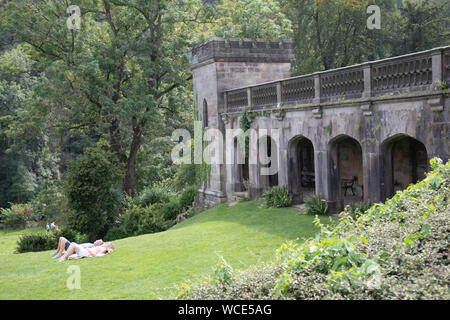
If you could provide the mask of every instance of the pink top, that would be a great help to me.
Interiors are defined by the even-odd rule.
[[[96,255],[102,252],[105,249],[101,246],[96,246],[98,247],[95,247],[91,249],[89,249],[91,253],[91,254]]]

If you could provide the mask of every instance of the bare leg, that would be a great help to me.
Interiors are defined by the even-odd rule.
[[[62,255],[65,248],[65,245],[67,241],[67,239],[63,237],[60,237],[59,240],[57,254],[61,256]]]
[[[61,258],[61,260],[65,260],[71,255],[80,251],[80,247],[75,243],[71,243],[71,244],[65,253]]]

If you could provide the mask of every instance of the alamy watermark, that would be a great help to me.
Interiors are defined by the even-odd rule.
[[[223,164],[228,165],[240,164],[261,165],[260,171],[261,175],[275,175],[278,171],[278,160],[280,141],[280,129],[258,129],[260,130],[250,129],[245,132],[241,129],[225,129],[225,136],[220,130],[212,128],[204,130],[201,121],[194,121],[194,138],[192,139],[190,132],[185,129],[177,129],[172,134],[172,140],[177,142],[176,146],[172,149],[171,156],[172,161],[176,164],[200,164],[204,163],[208,164],[217,165]],[[191,151],[193,147],[194,152]]]
[[[81,289],[81,271],[79,266],[73,265],[68,267],[66,273],[71,275],[67,278],[66,283],[66,287],[70,290]]]

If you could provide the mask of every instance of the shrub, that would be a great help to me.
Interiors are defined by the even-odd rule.
[[[328,205],[326,201],[322,199],[321,195],[317,196],[310,196],[307,200],[305,204],[306,208],[306,213],[312,215],[327,215],[328,211]]]
[[[33,215],[33,211],[32,207],[28,204],[13,204],[10,208],[6,209],[0,209],[2,218],[2,228],[7,229],[23,229],[26,227],[26,223],[30,220]]]
[[[287,207],[291,205],[292,201],[292,197],[289,195],[287,187],[284,185],[282,186],[277,186],[270,188],[264,193],[263,198],[266,206],[269,207],[279,208],[282,207]]]
[[[449,250],[448,233],[450,222],[448,197],[450,197],[450,160],[445,166],[434,158],[431,162],[433,172],[427,174],[426,179],[398,193],[384,204],[375,204],[356,220],[346,214],[342,215],[339,224],[332,229],[321,224],[317,216],[315,222],[322,229],[316,237],[298,245],[290,241],[277,250],[276,260],[270,263],[262,263],[245,271],[231,273],[229,282],[217,281],[217,276],[194,283],[181,284],[179,297],[185,299],[297,299],[310,300],[314,299],[377,300],[393,299],[398,300],[448,300],[450,296],[448,289],[448,254]]]
[[[368,204],[360,202],[358,203],[352,203],[347,206],[346,205],[345,212],[346,212],[354,219],[356,219],[361,215],[365,213],[366,211],[370,209],[371,205],[372,204]]]
[[[77,231],[86,233],[91,241],[104,237],[108,229],[114,224],[115,214],[115,210],[118,205],[118,199],[116,193],[112,190],[120,183],[121,171],[121,166],[118,162],[117,157],[113,154],[97,148],[88,148],[83,155],[70,163],[66,178],[65,189],[70,210],[67,221],[69,227]]]
[[[55,221],[60,225],[65,214],[68,210],[67,203],[67,199],[61,187],[57,184],[49,184],[44,187],[30,203],[33,208],[35,219],[37,221]]]
[[[135,204],[140,205],[138,206],[145,207],[153,204],[160,203],[164,203],[169,202],[172,195],[173,195],[171,191],[167,186],[161,185],[157,185],[145,188],[135,199]]]
[[[112,241],[124,238],[128,237],[127,236],[127,234],[123,227],[115,226],[111,228],[110,228],[104,238],[104,241],[109,242],[107,241]]]
[[[186,164],[182,163],[179,167],[177,172],[174,177],[173,182],[174,189],[178,191],[190,186],[194,186],[198,187],[200,183],[199,174],[199,165],[193,164]]]
[[[44,251],[58,248],[57,247],[57,240],[53,234],[46,233],[44,234],[28,234],[22,235],[19,239],[17,243],[17,249],[16,249],[18,253],[31,252]]]
[[[121,228],[126,236],[136,236],[142,234],[152,233],[159,232],[163,231],[171,227],[175,223],[172,221],[166,221],[171,219],[165,219],[165,215],[162,209],[166,206],[162,204],[154,204],[143,208],[135,205],[130,209],[127,210],[125,214],[121,217],[122,223]]]
[[[187,210],[190,206],[191,208],[193,203],[194,202],[197,195],[197,189],[195,186],[191,186],[184,189],[181,194],[179,198],[179,204],[182,212],[183,211]]]
[[[63,236],[70,241],[78,243],[83,243],[88,241],[87,236],[79,233],[73,230],[66,228],[64,228],[54,232],[35,234],[30,234],[22,235],[19,239],[17,243],[17,247],[16,251],[19,253],[43,251],[55,249],[57,248],[59,237]]]
[[[161,211],[165,220],[175,220],[178,214],[182,212],[182,208],[178,199],[176,198],[172,198],[169,202],[165,204],[161,207]]]

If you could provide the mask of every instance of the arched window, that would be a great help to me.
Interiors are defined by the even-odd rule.
[[[207,128],[208,126],[208,105],[206,99],[204,99],[203,104],[203,124],[204,128]]]

